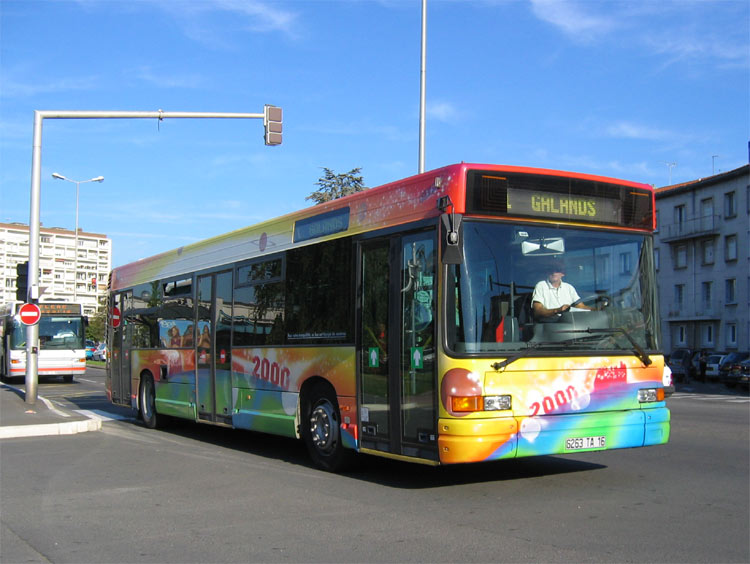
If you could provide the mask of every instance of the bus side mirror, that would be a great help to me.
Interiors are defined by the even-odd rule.
[[[463,262],[462,243],[462,215],[444,213],[441,216],[442,227],[441,232],[441,238],[443,243],[442,256],[442,264],[460,264]]]

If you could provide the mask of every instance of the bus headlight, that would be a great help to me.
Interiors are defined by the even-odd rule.
[[[512,401],[510,395],[502,395],[498,396],[484,396],[484,411],[509,410],[511,409]]]
[[[490,411],[507,410],[511,409],[511,395],[501,395],[499,396],[452,396],[451,401],[452,412],[467,412]]]
[[[644,403],[664,401],[664,388],[649,388],[647,389],[638,389],[638,400],[640,403]]]

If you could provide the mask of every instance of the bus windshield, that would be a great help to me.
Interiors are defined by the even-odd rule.
[[[463,262],[448,267],[446,330],[448,349],[457,354],[498,354],[535,350],[549,352],[596,353],[636,350],[640,356],[659,348],[659,323],[657,310],[652,238],[645,234],[612,232],[590,229],[529,225],[523,226],[465,219],[463,227]],[[544,315],[534,310],[533,301],[539,301],[547,310]],[[560,279],[572,287],[563,288],[557,283]]]
[[[84,348],[84,324],[81,317],[50,316],[43,315],[39,322],[39,335],[40,349],[45,350],[80,349]],[[12,349],[24,349],[26,345],[26,326],[14,319],[10,343]]]

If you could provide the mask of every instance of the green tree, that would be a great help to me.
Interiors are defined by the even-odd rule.
[[[308,200],[313,200],[316,204],[320,204],[368,189],[363,183],[363,176],[360,175],[361,167],[355,168],[346,173],[336,174],[330,168],[323,167],[324,173],[315,184],[320,188],[305,199]]]
[[[86,338],[91,339],[97,342],[101,342],[104,340],[107,321],[107,316],[106,297],[102,297],[96,314],[89,318],[89,322],[86,331]]]

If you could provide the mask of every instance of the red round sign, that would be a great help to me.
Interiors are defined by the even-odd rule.
[[[119,327],[121,320],[121,316],[119,308],[113,306],[112,310],[111,323],[112,327],[116,328]]]
[[[34,325],[38,323],[40,319],[41,315],[40,308],[36,304],[30,303],[24,303],[19,309],[19,315],[21,323],[25,325]]]

